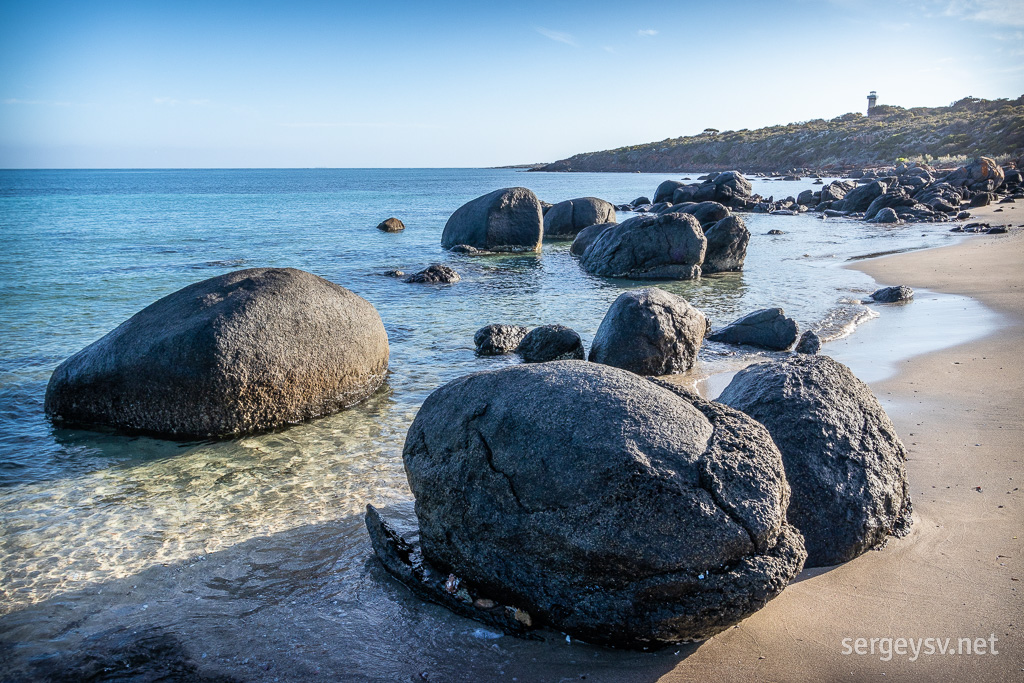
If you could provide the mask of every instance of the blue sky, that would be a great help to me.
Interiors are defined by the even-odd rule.
[[[864,109],[868,90],[878,90],[880,103],[914,106],[943,106],[964,96],[1014,98],[1024,93],[1024,0],[861,0],[592,2],[259,2],[0,2],[0,167],[409,167],[482,166],[555,160],[572,154],[697,133],[706,127],[738,129],[834,116]]]

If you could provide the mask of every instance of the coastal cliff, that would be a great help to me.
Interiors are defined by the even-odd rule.
[[[898,106],[878,105],[869,114],[849,113],[827,121],[822,119],[750,130],[724,131],[709,128],[699,134],[598,152],[583,153],[531,170],[550,171],[633,172],[665,172],[720,168],[738,168],[748,172],[770,172],[792,168],[835,169],[892,164],[900,158],[926,161],[965,158],[987,155],[1017,157],[1024,153],[1024,99],[1024,95],[1014,100],[988,100],[966,97],[946,107],[904,109]]]

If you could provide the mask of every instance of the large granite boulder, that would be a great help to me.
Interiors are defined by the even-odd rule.
[[[98,425],[179,438],[216,438],[275,429],[334,412],[363,400],[379,388],[387,374],[389,349],[386,331],[373,305],[348,290],[312,274],[296,269],[258,268],[233,272],[190,285],[153,303],[97,341],[60,364],[51,377],[45,396],[45,413],[58,422],[87,426]]]
[[[738,171],[726,171],[715,176],[711,182],[714,188],[714,192],[711,199],[727,206],[731,206],[750,199],[752,195],[752,184]]]
[[[702,266],[702,273],[729,272],[742,270],[750,237],[750,233],[741,217],[734,215],[730,215],[719,221],[706,230],[705,235],[707,242],[705,256]]]
[[[943,181],[954,186],[965,187],[973,191],[989,192],[993,191],[1003,184],[1005,176],[1003,168],[990,157],[979,157],[970,164],[959,168],[946,176]]]
[[[514,352],[528,332],[528,328],[516,325],[492,324],[479,329],[473,336],[477,354],[486,356],[497,355],[502,355]]]
[[[587,227],[580,231],[574,239],[570,247],[570,253],[574,255],[581,256],[591,244],[594,241],[606,230],[617,223],[602,223]]]
[[[544,214],[544,239],[572,240],[582,229],[596,224],[611,223],[616,222],[616,215],[614,206],[607,201],[592,197],[585,197],[564,201],[554,205]]]
[[[653,204],[657,204],[663,202],[671,202],[675,190],[686,185],[686,184],[680,181],[671,180],[667,180],[658,185],[653,200]]]
[[[684,371],[692,368],[704,338],[709,330],[709,324],[705,315],[681,297],[658,288],[648,288],[626,292],[620,295],[608,310],[598,329],[589,354],[589,361],[621,368],[642,375],[662,375]]]
[[[578,333],[568,327],[558,324],[538,326],[526,334],[518,346],[516,351],[526,363],[541,363],[559,360],[582,360],[586,357],[582,341]]]
[[[842,199],[852,190],[856,187],[856,184],[841,180],[837,180],[824,186],[821,191],[820,202],[833,201],[837,201]]]
[[[888,191],[884,194],[877,197],[872,201],[864,211],[864,220],[873,220],[884,209],[888,208],[894,210],[915,205],[915,200],[910,197],[906,191],[899,187]]]
[[[527,188],[515,187],[495,191],[471,201],[456,210],[448,220],[442,233],[441,244],[446,250],[463,244],[482,251],[499,252],[540,251],[543,232],[543,219],[540,202],[534,193]]]
[[[907,453],[891,422],[868,387],[845,366],[825,355],[795,355],[780,361],[753,365],[739,372],[718,400],[742,411],[766,426],[783,456],[786,475],[793,492],[787,519],[804,533],[809,567],[842,563],[884,543],[889,535],[904,536],[911,523],[911,505],[905,466]]]
[[[461,377],[436,390],[424,402],[409,430],[402,456],[415,503],[423,556],[432,564],[499,602],[521,608],[534,625],[551,627],[592,643],[640,648],[708,638],[748,616],[780,592],[802,567],[804,553],[800,537],[785,521],[788,492],[780,457],[765,428],[741,413],[608,366],[571,361],[535,365],[520,365]]]
[[[832,204],[832,209],[850,212],[862,212],[866,210],[875,199],[886,193],[888,186],[883,182],[878,180],[874,180],[870,182],[859,186],[847,193],[843,199]]]
[[[673,207],[673,211],[690,214],[697,218],[702,227],[706,227],[710,225],[718,222],[730,215],[730,210],[725,206],[715,201],[703,201],[681,207]]]
[[[726,343],[750,345],[772,350],[784,351],[790,348],[797,340],[798,326],[795,320],[786,316],[782,308],[770,308],[756,311],[746,315],[723,328],[707,336],[707,340]]]
[[[639,279],[692,279],[700,277],[707,241],[696,218],[688,214],[671,213],[663,215],[645,215],[637,216],[607,229],[586,249],[581,258],[581,266],[591,274],[608,277]]]

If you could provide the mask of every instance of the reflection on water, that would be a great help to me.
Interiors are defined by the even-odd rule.
[[[515,362],[515,357],[476,358],[472,333],[486,323],[563,324],[578,330],[588,347],[608,306],[622,291],[655,284],[686,298],[720,326],[759,307],[778,306],[828,339],[844,336],[868,313],[857,301],[874,289],[870,277],[837,267],[850,257],[879,251],[916,248],[950,239],[942,225],[889,228],[810,216],[746,216],[751,238],[745,271],[686,282],[634,282],[599,279],[582,271],[565,243],[545,243],[543,254],[474,258],[442,252],[438,240],[448,214],[469,199],[501,187],[527,185],[549,202],[593,194],[619,203],[650,192],[667,176],[659,174],[520,174],[506,170],[345,170],[325,171],[0,172],[0,216],[5,242],[0,292],[0,608],[11,620],[27,604],[89,593],[87,589],[244,547],[266,556],[252,578],[210,577],[207,587],[226,601],[248,602],[251,590],[297,591],[313,572],[338,572],[337,581],[355,583],[332,588],[343,606],[324,618],[342,621],[372,587],[364,577],[366,548],[358,518],[367,502],[412,514],[401,458],[404,435],[420,404],[433,388],[462,374]],[[99,432],[55,430],[42,415],[42,397],[54,366],[153,301],[199,279],[249,266],[291,266],[309,270],[348,287],[377,306],[392,343],[389,388],[353,410],[271,434],[215,443],[178,443]],[[276,569],[291,551],[260,546],[260,538],[285,543],[293,528],[320,529],[338,519],[351,519],[330,560],[300,571]],[[765,355],[709,342],[686,380],[691,383]],[[435,262],[451,264],[464,279],[452,286],[411,285],[379,274],[395,267],[411,273]],[[398,215],[409,227],[399,235],[382,234],[373,227],[387,215]],[[755,192],[775,193],[773,184],[755,180]],[[392,618],[413,619],[411,602]],[[786,183],[793,194],[812,185]],[[773,227],[786,235],[765,235]]]

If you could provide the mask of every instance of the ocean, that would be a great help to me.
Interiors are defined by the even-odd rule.
[[[485,323],[568,324],[589,345],[609,305],[623,291],[655,283],[602,279],[581,271],[566,242],[545,243],[542,254],[474,257],[445,253],[439,243],[447,216],[465,202],[498,188],[525,185],[548,203],[586,195],[624,204],[680,174],[534,174],[510,169],[298,169],[294,170],[200,170],[0,171],[0,229],[3,265],[0,286],[0,611],[9,621],[31,604],[84,604],[163,568],[187,568],[206,558],[239,558],[262,552],[266,566],[244,561],[230,577],[220,569],[202,577],[205,604],[241,620],[262,602],[323,606],[352,640],[365,629],[385,629],[396,639],[403,619],[421,623],[420,608],[372,566],[359,515],[370,502],[408,526],[414,519],[401,456],[405,433],[423,399],[436,387],[461,375],[516,362],[516,357],[477,358],[472,334]],[[295,267],[315,273],[356,292],[378,308],[392,347],[387,388],[354,409],[274,433],[218,442],[174,442],[110,432],[57,429],[42,414],[46,382],[55,366],[150,303],[188,284],[237,269],[262,266]],[[878,313],[859,303],[876,285],[867,275],[840,267],[865,256],[939,245],[953,240],[946,224],[875,225],[808,214],[796,216],[743,215],[752,234],[744,272],[709,276],[697,281],[656,283],[702,309],[717,327],[755,309],[779,305],[805,329],[816,329],[827,339],[839,339]],[[759,354],[705,342],[694,379],[736,368]],[[391,268],[414,272],[432,263],[447,263],[463,276],[454,285],[415,285],[382,275]],[[211,614],[196,616],[181,606],[193,598],[171,591],[166,621],[182,638]],[[752,179],[755,193],[783,197],[814,187],[810,178],[793,182]],[[402,233],[384,234],[374,226],[393,215],[408,226]],[[124,615],[125,623],[143,623],[141,606]],[[467,625],[459,636],[488,642]],[[381,678],[405,671],[377,664]],[[417,648],[440,646],[430,638],[417,640]],[[331,548],[309,558],[308,548]]]

